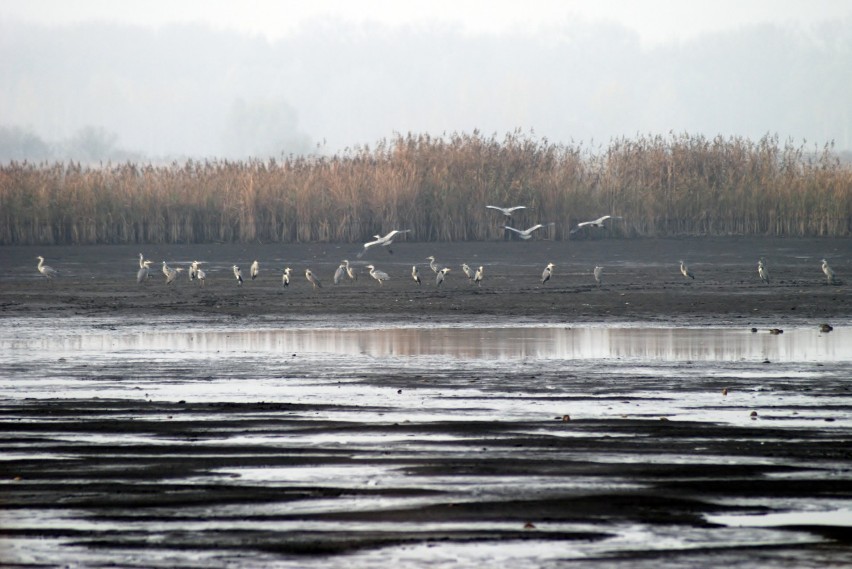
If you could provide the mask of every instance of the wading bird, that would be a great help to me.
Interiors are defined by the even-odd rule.
[[[833,284],[834,280],[835,274],[829,265],[826,259],[821,259],[822,263],[821,268],[826,277],[828,284]]]
[[[58,272],[51,267],[44,264],[44,258],[41,256],[35,257],[39,262],[37,266],[37,269],[40,274],[50,279],[58,276]]]
[[[505,208],[497,206],[487,205],[484,207],[491,209],[501,212],[506,218],[511,218],[514,211],[522,209],[526,209],[526,206],[517,206]]]
[[[479,266],[477,270],[474,275],[473,282],[477,284],[477,286],[481,287],[481,283],[484,277],[484,270],[483,266]]]
[[[319,279],[315,277],[315,276],[310,269],[305,269],[305,275],[306,279],[311,283],[314,289],[323,287]]]
[[[337,285],[343,277],[346,272],[346,265],[341,263],[334,273],[333,280],[333,284]]]
[[[290,267],[286,267],[283,272],[282,277],[282,286],[287,287],[289,286],[290,282],[290,276],[292,272],[292,270]]]
[[[502,226],[507,230],[511,231],[517,234],[521,240],[528,240],[532,237],[532,233],[537,230],[544,227],[549,226],[556,225],[552,222],[547,224],[538,224],[531,227],[525,230],[521,230],[508,226]]]
[[[151,262],[150,260],[143,260],[141,263],[141,267],[137,273],[137,283],[141,284],[148,279]]]
[[[140,269],[144,267],[145,259],[144,260],[144,256],[140,251],[139,256],[139,265]]]
[[[688,278],[695,279],[695,277],[691,270],[688,267],[684,262],[683,260],[680,260],[680,271],[685,278]]]
[[[602,283],[602,277],[603,267],[599,266],[594,267],[593,275],[594,273],[594,278],[598,287],[600,287]]]
[[[180,273],[184,270],[181,266],[177,268],[168,268],[168,273],[166,276],[166,284],[169,285],[176,281]]]
[[[200,266],[201,262],[194,260],[191,264],[188,272],[190,280],[200,279],[199,272],[201,271]]]
[[[765,261],[762,257],[758,262],[758,273],[760,278],[764,283],[769,284],[769,279],[768,270]]]
[[[250,267],[250,275],[252,280],[256,279],[259,273],[259,262],[256,260],[254,260]]]
[[[604,227],[604,222],[610,219],[621,219],[621,216],[615,216],[605,215],[595,220],[578,223],[576,227],[569,232],[569,235],[574,234],[580,230],[585,227],[596,228],[600,228]]]
[[[552,278],[553,268],[556,266],[552,263],[548,263],[543,272],[541,276],[541,284],[543,285]]]
[[[346,274],[350,280],[357,281],[358,276],[356,271],[354,267],[350,266],[349,260],[342,260],[346,268]]]
[[[412,268],[411,275],[413,280],[419,285],[421,285],[421,281],[419,271],[416,265],[413,265]]]
[[[466,276],[469,280],[472,280],[474,276],[474,272],[470,267],[470,266],[465,263],[464,262],[461,266],[461,267]]]
[[[434,256],[430,256],[426,259],[430,261],[430,267],[433,272],[437,274],[441,269],[441,267],[437,264]]]
[[[170,273],[172,269],[169,267],[165,261],[163,261],[162,266],[162,271],[165,277],[168,278]]]
[[[393,230],[384,236],[374,235],[375,239],[376,240],[365,243],[361,252],[358,253],[358,258],[360,258],[366,253],[368,249],[374,246],[379,246],[388,247],[388,252],[393,253],[390,246],[398,235],[407,233],[412,230],[408,229],[406,230]]]
[[[196,278],[201,282],[201,286],[204,287],[205,286],[206,278],[206,273],[202,268],[198,267],[196,269]]]
[[[242,275],[241,270],[237,265],[233,265],[232,269],[235,277],[239,286],[242,286],[243,282],[243,278]]]
[[[444,282],[445,278],[445,276],[451,269],[446,267],[438,271],[436,278],[436,286],[439,287]]]
[[[389,280],[388,274],[382,271],[378,270],[377,271],[373,265],[368,265],[369,273],[371,277],[378,281],[380,285],[383,285],[383,281]]]

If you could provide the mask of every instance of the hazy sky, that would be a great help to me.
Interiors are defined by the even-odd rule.
[[[58,147],[87,146],[93,153],[113,145],[144,156],[271,156],[317,149],[331,153],[409,132],[434,135],[475,130],[499,136],[518,129],[559,142],[604,142],[615,137],[675,133],[756,138],[769,134],[815,145],[835,140],[840,151],[852,149],[852,0],[654,0],[394,1],[318,0],[0,0],[0,160],[21,148],[30,133]]]

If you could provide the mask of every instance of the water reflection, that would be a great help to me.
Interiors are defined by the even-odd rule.
[[[528,358],[573,359],[626,359],[668,361],[727,361],[750,360],[791,361],[852,361],[852,327],[837,328],[827,335],[811,328],[789,330],[780,335],[728,328],[566,327],[469,327],[461,328],[322,329],[285,330],[203,329],[181,332],[158,330],[132,333],[91,331],[54,337],[48,336],[20,340],[0,339],[0,346],[5,350],[41,350],[47,352],[82,352],[149,351],[156,354],[193,352],[206,353],[261,352],[286,353],[327,353],[381,357],[443,356],[464,359],[519,359]]]

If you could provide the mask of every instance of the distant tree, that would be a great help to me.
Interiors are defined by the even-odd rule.
[[[232,106],[226,123],[223,138],[223,151],[228,158],[245,158],[254,157],[263,158],[294,154],[310,153],[312,144],[309,136],[299,130],[297,110],[283,100],[268,100],[248,102],[243,99],[237,99]]]
[[[0,162],[23,161],[40,161],[49,160],[52,156],[50,145],[33,132],[19,127],[10,127],[0,126]]]

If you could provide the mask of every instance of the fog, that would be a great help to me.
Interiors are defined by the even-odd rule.
[[[852,21],[837,21],[814,26],[751,25],[653,46],[643,45],[637,33],[621,25],[579,22],[533,33],[469,34],[451,26],[389,26],[332,21],[301,27],[300,31],[277,40],[198,25],[169,25],[156,28],[126,25],[86,23],[57,27],[0,20],[0,160],[74,159],[83,161],[269,157],[307,153],[337,154],[355,146],[371,146],[398,133],[441,134],[478,131],[499,136],[517,129],[554,142],[579,143],[594,148],[622,136],[679,133],[757,138],[770,134],[818,148],[833,141],[840,152],[852,149]]]

